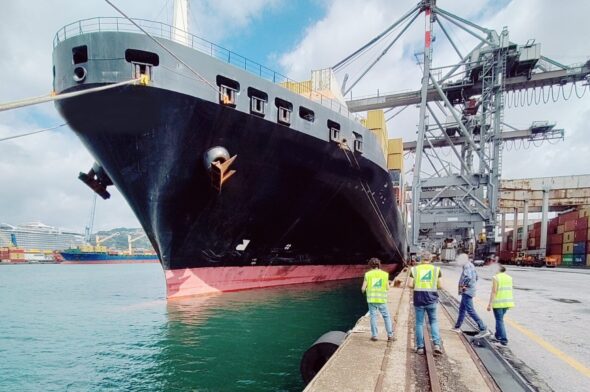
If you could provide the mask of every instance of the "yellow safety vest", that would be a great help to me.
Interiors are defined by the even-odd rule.
[[[367,283],[366,294],[368,303],[387,303],[387,295],[389,280],[388,281],[389,274],[386,272],[379,269],[373,269],[365,273],[365,279]]]
[[[497,290],[495,298],[493,299],[492,306],[494,308],[510,308],[515,306],[513,296],[512,277],[505,273],[498,273],[494,278],[497,282]]]
[[[436,292],[438,289],[438,277],[440,272],[440,268],[435,266],[431,264],[420,264],[415,266],[411,269],[414,282],[414,291],[425,291]]]

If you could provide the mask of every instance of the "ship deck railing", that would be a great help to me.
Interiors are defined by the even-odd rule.
[[[307,83],[297,82],[257,62],[251,60],[241,55],[198,36],[161,22],[134,18],[133,21],[153,37],[171,40],[180,35],[186,37],[185,45],[238,68],[243,69],[268,81],[278,84],[292,92],[302,95],[311,100],[342,115],[360,122],[360,117],[353,113],[349,112],[347,106],[338,100],[327,96],[309,87]],[[94,18],[83,19],[66,25],[56,32],[53,43],[54,48],[61,42],[67,39],[84,34],[96,32],[122,32],[143,33],[138,27],[125,18],[119,17],[92,17]]]

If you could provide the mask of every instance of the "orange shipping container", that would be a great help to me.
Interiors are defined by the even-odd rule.
[[[564,233],[564,238],[563,242],[566,243],[573,243],[574,241],[575,236],[574,231],[568,231]]]

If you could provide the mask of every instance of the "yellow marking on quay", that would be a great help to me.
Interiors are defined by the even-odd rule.
[[[564,362],[585,376],[590,378],[590,369],[580,362],[560,350],[533,332],[508,317],[504,317],[505,322],[551,353]],[[484,304],[481,300],[475,299],[479,306],[487,310],[487,304]]]

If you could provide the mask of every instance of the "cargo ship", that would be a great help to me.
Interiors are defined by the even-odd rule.
[[[80,179],[105,199],[109,197],[108,186],[116,185],[136,215],[165,269],[167,296],[172,297],[331,280],[357,278],[363,275],[369,257],[379,257],[390,271],[404,262],[406,251],[405,230],[392,177],[401,175],[388,170],[388,146],[385,129],[376,132],[365,127],[346,107],[331,70],[313,71],[311,80],[296,83],[259,64],[173,26],[157,22],[119,18],[97,18],[78,21],[59,30],[54,38],[53,69],[55,94],[79,92],[76,97],[56,101],[56,108],[97,161],[91,170],[80,174]],[[179,0],[175,1],[175,18],[186,25],[186,15],[177,15]],[[120,84],[137,79],[143,83]]]
[[[119,264],[142,263],[155,263],[159,262],[157,254],[146,252],[134,253],[132,254],[109,250],[103,247],[88,247],[88,250],[84,247],[80,247],[78,248],[68,249],[59,253],[62,259],[62,264]]]

